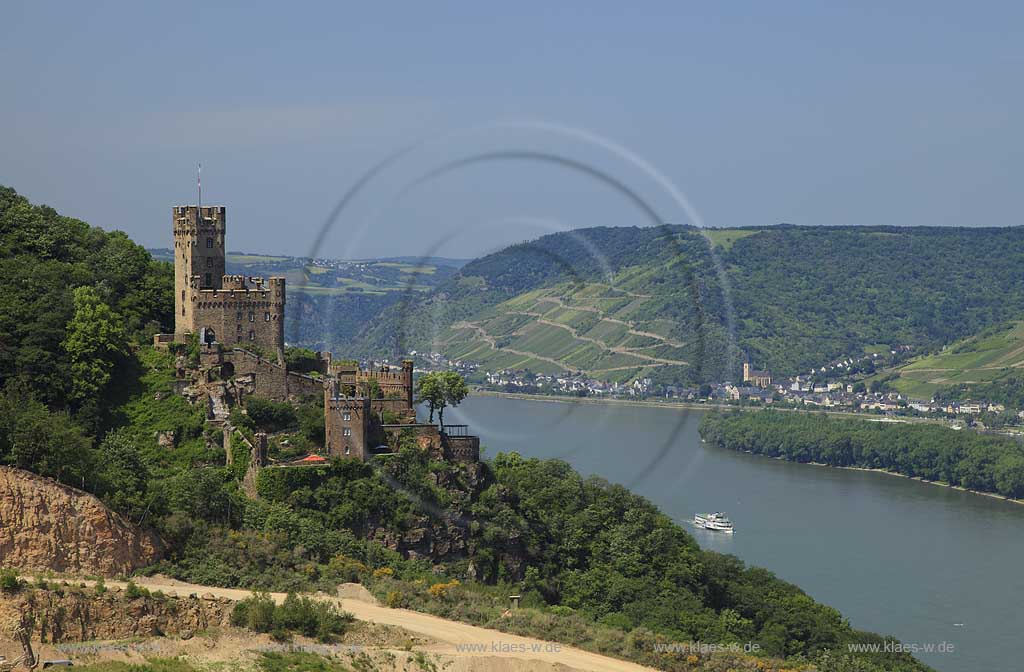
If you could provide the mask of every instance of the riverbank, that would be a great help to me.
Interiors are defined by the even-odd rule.
[[[940,481],[934,481],[914,476],[910,476],[883,469],[851,466],[840,466],[817,462],[809,462],[801,463],[781,457],[773,457],[776,459],[788,462],[828,468],[877,473],[893,476],[926,484],[938,486],[963,492],[987,497],[1020,505],[1024,505],[1024,499],[1017,499],[994,493],[970,489]],[[765,457],[751,451],[741,451],[754,455]]]
[[[733,405],[716,402],[700,402],[649,400],[638,400],[590,397],[575,397],[502,392],[473,388],[473,396],[504,398],[528,401],[540,401],[570,404],[615,405],[629,407],[696,410],[741,411],[759,411],[769,408],[777,411],[814,414],[821,413],[837,417],[851,418],[874,422],[946,424],[941,419],[912,417],[892,418],[888,416],[877,416],[847,411],[840,411],[818,408],[811,409],[780,406],[751,406]]]
[[[706,415],[699,428],[702,439],[716,447],[798,463],[884,473],[1021,504],[1022,489],[1019,484],[1024,476],[1020,463],[1022,448],[1014,438],[987,436],[977,432],[958,431],[938,425],[905,423],[877,424],[871,427],[849,418],[815,418],[810,415],[762,413]]]

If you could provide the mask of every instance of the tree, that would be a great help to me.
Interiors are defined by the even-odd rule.
[[[421,376],[417,382],[416,392],[420,402],[428,404],[429,414],[429,422],[433,424],[435,411],[443,407],[445,401],[443,388],[440,376],[440,372],[430,372]]]
[[[430,420],[432,424],[435,411],[438,413],[439,421],[443,428],[443,412],[446,407],[459,405],[468,395],[469,390],[462,376],[453,371],[425,373],[417,382],[417,394],[421,402],[427,403],[430,414]]]
[[[126,336],[119,316],[103,301],[92,287],[78,287],[73,292],[74,314],[68,325],[63,346],[69,357],[71,364],[72,399],[80,405],[93,400],[105,389],[117,362],[125,353]]]

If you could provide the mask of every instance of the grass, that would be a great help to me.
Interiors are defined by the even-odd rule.
[[[252,264],[286,262],[291,261],[293,257],[281,256],[242,254],[227,253],[226,256],[226,261],[233,263],[245,265]]]
[[[81,672],[198,672],[198,668],[180,659],[174,658],[153,659],[141,664],[132,664],[112,661],[81,666],[76,664],[73,668]]]
[[[714,245],[720,247],[724,250],[730,249],[736,241],[761,232],[757,230],[716,229],[703,229],[702,233],[711,240]]]

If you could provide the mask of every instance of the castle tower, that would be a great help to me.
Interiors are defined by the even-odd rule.
[[[194,302],[191,297],[191,289],[221,289],[222,278],[225,273],[225,252],[226,208],[222,206],[195,206],[187,205],[173,207],[173,226],[175,266],[175,336],[179,341],[188,333],[195,331]]]
[[[743,381],[746,382],[750,381],[751,377],[751,367],[749,361],[744,361],[743,366]]]
[[[402,362],[402,378],[403,382],[406,402],[409,409],[414,408],[413,397],[413,381],[414,361],[405,358]]]

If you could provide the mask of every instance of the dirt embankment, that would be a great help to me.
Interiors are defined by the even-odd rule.
[[[208,595],[140,595],[130,598],[122,588],[116,586],[100,593],[93,587],[55,586],[51,589],[26,588],[12,595],[4,595],[0,603],[0,636],[8,637],[26,616],[34,623],[33,640],[54,644],[95,640],[115,640],[143,637],[166,636],[190,637],[196,632],[229,625],[233,601]]]
[[[26,570],[110,576],[127,574],[156,560],[162,555],[162,546],[155,535],[136,527],[108,508],[95,496],[25,471],[7,467],[0,467],[0,566]]]

